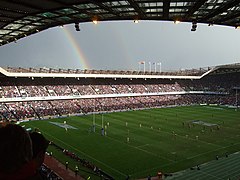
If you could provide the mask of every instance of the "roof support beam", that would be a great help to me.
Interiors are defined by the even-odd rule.
[[[200,0],[196,2],[188,11],[184,18],[185,19],[187,19],[188,20],[190,16],[192,16],[204,3],[208,0]]]
[[[164,0],[163,3],[163,19],[169,19],[169,12],[170,4],[170,0]]]
[[[240,17],[240,12],[236,13],[235,13],[228,16],[224,17],[217,21],[217,22],[221,23],[220,22],[222,23],[227,21],[233,19]]]
[[[92,18],[95,16],[95,15],[89,12],[88,10],[84,9],[78,9],[77,7],[71,6],[65,2],[59,2],[59,0],[51,0],[58,3],[62,3],[60,4],[66,7],[68,7],[75,10],[80,12],[86,14]],[[52,11],[50,11],[54,13],[56,12]],[[90,2],[88,1],[87,1],[88,3]],[[76,22],[75,20],[74,22]]]
[[[228,10],[228,9],[238,5],[239,4],[239,0],[232,0],[231,2],[227,3],[224,4],[226,5],[223,5],[218,8],[214,11],[211,12],[213,13],[210,13],[201,19],[202,21],[206,21],[211,18],[215,17],[215,16],[220,14]]]
[[[145,12],[142,10],[134,0],[127,0],[129,3],[135,10],[138,14],[141,19],[144,19],[146,16]]]
[[[10,0],[15,4],[19,4],[17,5],[26,6],[24,7],[29,8],[37,11],[42,10],[44,10],[42,8],[35,6],[31,4],[29,4],[25,2],[21,1],[21,2],[14,0]]]
[[[110,7],[106,6],[103,4],[97,1],[92,1],[94,0],[91,1],[92,3],[97,5],[103,9],[107,10],[108,12],[119,17],[119,13],[111,9]]]

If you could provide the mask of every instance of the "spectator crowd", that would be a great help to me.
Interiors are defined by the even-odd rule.
[[[120,79],[111,80],[107,79],[97,80],[92,80],[88,82],[79,82],[78,80],[71,82],[63,78],[53,82],[43,83],[30,81],[26,83],[17,83],[17,79],[13,82],[9,81],[0,82],[0,99],[2,100],[0,104],[0,120],[11,120],[40,119],[46,118],[52,116],[58,116],[80,114],[85,114],[93,112],[107,111],[126,110],[177,105],[206,104],[240,105],[236,99],[236,87],[240,87],[240,78],[239,73],[230,74],[210,75],[198,80],[177,80],[167,79],[147,81],[148,80]],[[24,101],[25,97],[46,98],[52,98],[47,100],[38,100]],[[10,98],[18,98],[18,101],[3,101]]]

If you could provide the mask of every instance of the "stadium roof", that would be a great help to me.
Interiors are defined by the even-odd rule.
[[[236,63],[234,64],[230,64],[217,66],[214,68],[213,69],[211,74],[224,74],[229,73],[240,72],[240,63]]]
[[[89,22],[95,20],[100,21],[123,20],[156,20],[179,21],[195,23],[206,23],[210,25],[216,24],[236,27],[240,27],[240,4],[239,0],[118,0],[120,1],[112,0],[49,0],[20,0],[0,0],[0,45],[8,44],[9,43],[38,32],[52,27],[66,25],[64,24]]]
[[[20,68],[22,67],[16,68],[10,67],[4,68],[0,67],[0,77],[6,76],[7,77],[25,77],[32,78],[37,77],[44,78],[42,77],[51,78],[108,78],[114,78],[114,79],[118,78],[123,79],[121,78],[126,78],[133,79],[131,78],[142,79],[200,79],[208,75],[220,74],[233,73],[240,72],[240,63],[234,63],[236,64],[219,65],[219,66],[203,68],[197,69],[183,70],[172,72],[153,72],[133,71],[99,70],[94,70],[64,69],[42,68],[38,69],[34,68]]]

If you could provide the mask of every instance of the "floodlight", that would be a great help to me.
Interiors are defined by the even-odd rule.
[[[198,22],[194,21],[193,20],[192,25],[191,31],[196,31],[197,27],[197,23]]]
[[[80,31],[79,23],[75,23],[75,29],[76,31]]]
[[[139,20],[135,19],[137,20],[134,20],[134,23],[137,23],[135,24],[139,23]]]
[[[93,20],[94,25],[95,24],[98,24],[98,21],[97,20]]]
[[[178,24],[182,21],[177,20],[176,21],[175,19],[174,24]]]

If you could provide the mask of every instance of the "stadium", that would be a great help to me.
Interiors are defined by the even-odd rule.
[[[44,167],[44,173],[51,179],[168,179],[240,179],[239,161],[240,157],[239,153],[240,147],[239,139],[240,133],[239,93],[240,87],[240,64],[236,63],[204,68],[169,71],[113,70],[67,69],[42,67],[44,68],[0,67],[0,119],[2,127],[10,123],[18,124],[28,131],[37,131],[44,135],[50,142]],[[94,21],[133,20],[159,20],[192,22],[192,31],[196,31],[197,23],[214,24],[229,26],[239,28],[239,1],[220,2],[206,1],[179,2],[165,1],[137,1],[133,0],[123,1],[73,1],[65,2],[58,0],[50,2],[39,0],[32,2],[1,1],[1,11],[5,16],[0,17],[0,42],[2,46],[52,27],[74,23],[77,32],[79,23]],[[53,158],[68,171],[68,165],[71,172],[77,175],[65,178],[56,170],[49,165]]]
[[[88,71],[39,68],[41,69],[7,68],[1,68],[1,121],[29,122],[23,124],[32,129],[39,128],[59,148],[68,150],[92,163],[105,172],[107,178],[123,178],[129,174],[134,178],[146,177],[148,173],[153,174],[159,170],[168,173],[198,165],[214,159],[215,155],[222,156],[226,153],[233,154],[239,147],[237,140],[234,136],[238,136],[239,117],[237,109],[238,105],[239,75],[239,64],[231,64],[204,69],[173,72],[152,73],[115,71]],[[190,162],[184,162],[188,157],[174,144],[171,152],[164,152],[164,157],[157,151],[161,149],[160,145],[165,147],[169,140],[183,145],[187,142],[203,144],[203,148],[196,152]],[[133,169],[134,164],[131,160],[129,153],[138,153],[140,158],[146,157],[145,163],[150,164]],[[111,158],[117,159],[114,152],[119,151],[118,146],[122,149],[129,148],[134,152],[127,152],[128,158],[124,152],[119,152],[124,160],[123,166],[115,165]],[[84,148],[74,142],[75,137],[65,139],[65,135],[71,136],[78,128],[80,136],[85,136],[85,142],[88,138],[90,143],[84,142]],[[91,153],[92,142],[99,148],[100,153],[104,153],[104,147],[109,149],[107,158],[99,159]],[[228,115],[222,114],[223,110],[233,114],[231,120],[232,124],[228,124]],[[154,142],[166,137],[161,144]],[[147,133],[142,138],[138,133]],[[144,173],[146,166],[151,170]],[[156,157],[160,162],[152,162]],[[86,121],[79,124],[74,121]],[[220,141],[220,146],[213,141]],[[156,166],[151,171],[152,163]],[[200,156],[204,151],[204,159]],[[87,171],[93,170],[92,165]],[[210,142],[210,147],[204,146]],[[167,166],[170,160],[171,167]],[[104,128],[104,134],[100,129]],[[96,143],[101,140],[102,144]],[[59,154],[60,160],[63,155]],[[225,133],[229,133],[227,138]],[[211,140],[208,136],[213,136]],[[36,122],[32,120],[41,120]]]

